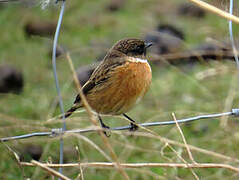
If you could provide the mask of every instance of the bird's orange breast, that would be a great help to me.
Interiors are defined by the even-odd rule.
[[[137,62],[127,61],[124,65],[117,67],[112,71],[108,80],[104,84],[104,85],[98,88],[94,88],[95,90],[86,96],[87,100],[94,111],[101,114],[108,114],[117,115],[125,113],[131,109],[145,94],[149,88],[151,82],[152,76],[151,69],[147,61],[143,62]]]

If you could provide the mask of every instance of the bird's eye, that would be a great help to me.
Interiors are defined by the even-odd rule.
[[[144,45],[140,45],[136,47],[136,51],[138,54],[142,54],[144,51]]]
[[[141,46],[137,46],[137,48],[138,50],[143,49],[144,49],[144,45],[139,45]]]
[[[142,45],[136,45],[132,47],[132,49],[127,53],[129,54],[138,55],[142,55],[144,52],[145,47],[143,43]]]

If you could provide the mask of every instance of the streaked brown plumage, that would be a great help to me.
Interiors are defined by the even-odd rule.
[[[152,76],[150,67],[146,60],[144,59],[146,54],[146,49],[152,45],[151,43],[145,43],[144,41],[137,39],[130,38],[118,41],[109,51],[103,60],[99,65],[94,71],[90,78],[82,88],[82,90],[88,102],[93,110],[100,115],[101,114],[121,115],[122,114],[131,121],[134,121],[128,117],[125,113],[129,111],[145,94],[149,88],[151,81]],[[77,109],[83,106],[80,96],[78,95],[75,100],[73,107],[66,112],[65,117],[69,116]],[[100,122],[103,127],[107,127],[102,121],[99,115]],[[136,129],[136,127],[132,122],[131,125],[132,129]]]

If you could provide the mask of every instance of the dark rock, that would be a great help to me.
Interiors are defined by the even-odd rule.
[[[37,35],[40,36],[52,36],[53,38],[56,28],[56,24],[57,23],[53,22],[30,21],[26,23],[24,27],[25,32],[27,36]]]
[[[193,49],[193,50],[208,51],[216,51],[220,50],[225,51],[232,49],[227,47],[226,47],[224,43],[216,43],[218,44],[210,42],[206,42],[204,43],[203,43],[194,48]]]
[[[200,18],[204,18],[206,14],[206,12],[201,8],[193,4],[189,3],[184,3],[180,5],[178,9],[178,14],[181,15],[193,17]]]
[[[205,42],[191,49],[186,51],[182,51],[181,54],[183,56],[178,56],[174,59],[169,60],[167,61],[171,64],[177,65],[182,64],[187,64],[192,65],[199,62],[202,62],[203,59],[206,62],[212,60],[229,60],[234,59],[234,54],[232,53],[232,49],[229,47],[231,46],[226,44],[228,43],[218,42]]]
[[[22,91],[24,84],[23,76],[21,72],[19,71],[14,67],[9,65],[0,65],[0,93],[11,93],[9,92],[16,93],[20,93]]]
[[[66,52],[64,48],[58,45],[57,44],[56,51],[56,58],[62,56],[64,53],[65,55],[65,51]],[[51,46],[48,54],[50,58],[51,59],[52,59],[52,55],[53,51],[52,46]]]
[[[106,8],[108,11],[113,11],[111,12],[116,11],[120,9],[124,6],[125,2],[125,0],[111,0],[109,4],[108,4]]]
[[[162,24],[158,26],[157,29],[158,31],[162,33],[166,33],[170,35],[178,38],[182,40],[185,40],[185,36],[183,32],[178,28],[172,25],[168,24]]]
[[[173,36],[167,33],[158,32],[154,32],[145,36],[145,41],[148,42],[152,42],[153,44],[153,46],[148,50],[151,52],[157,54],[166,54],[176,52],[180,50],[182,48],[183,42],[180,38]]]
[[[33,160],[37,160],[38,161],[40,159],[43,152],[42,146],[38,145],[28,144],[30,145],[27,145],[25,146],[23,151],[20,156],[20,160],[23,161],[29,161],[33,159]]]
[[[205,42],[192,49],[192,52],[198,52],[200,55],[200,52],[204,52],[202,56],[200,57],[203,58],[205,60],[212,59],[216,59],[220,57],[225,57],[225,55],[224,53],[228,51],[231,51],[231,48],[227,48],[229,47],[225,45],[227,44],[220,43],[206,42]],[[198,57],[191,57],[191,59],[198,59]]]
[[[96,65],[90,65],[86,66],[83,66],[79,68],[78,67],[77,73],[78,79],[80,82],[81,86],[83,86],[88,80],[96,67]]]

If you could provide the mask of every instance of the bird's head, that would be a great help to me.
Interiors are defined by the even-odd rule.
[[[113,46],[111,50],[115,50],[120,52],[128,56],[133,57],[137,57],[141,58],[145,56],[146,56],[146,52],[147,48],[148,48],[153,44],[151,43],[147,43],[142,40],[133,38],[128,38],[119,41]]]

